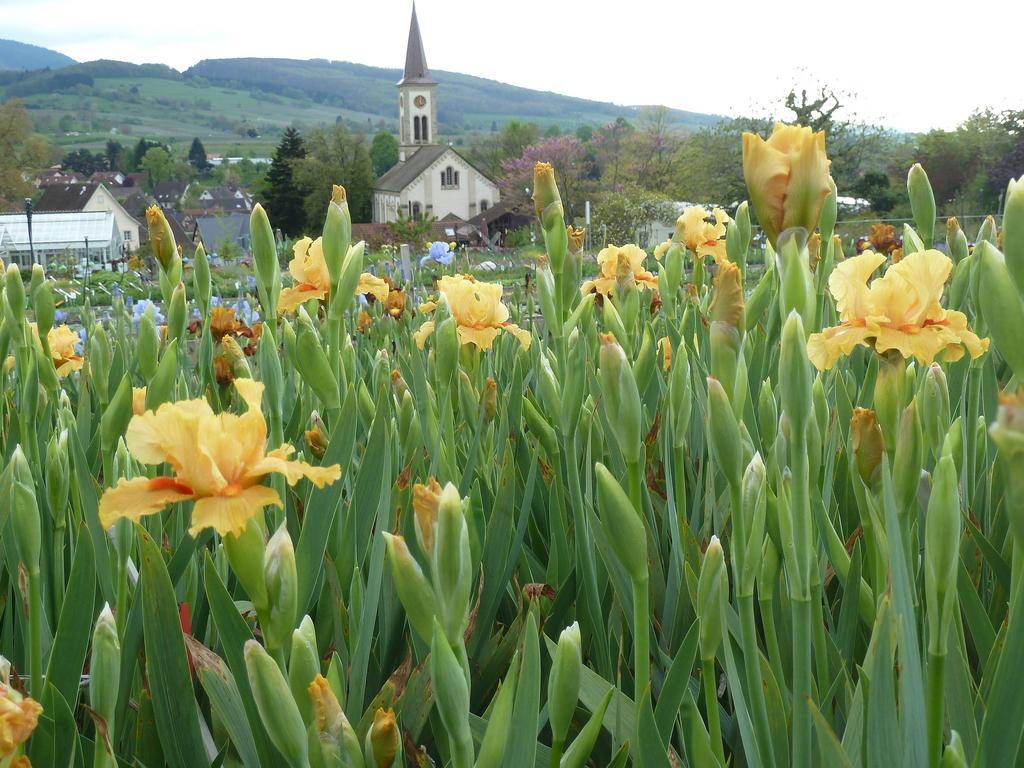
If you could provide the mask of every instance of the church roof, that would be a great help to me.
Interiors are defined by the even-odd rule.
[[[427,65],[418,23],[415,6],[413,6],[407,48],[405,67],[403,77],[397,85],[415,84],[430,85],[436,85],[436,81],[431,76]]]
[[[414,181],[434,162],[451,148],[446,145],[424,145],[414,153],[405,161],[391,168],[380,177],[374,187],[377,191],[401,192]]]

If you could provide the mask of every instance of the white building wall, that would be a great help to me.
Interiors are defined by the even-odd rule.
[[[109,211],[113,213],[116,224],[122,240],[128,247],[128,252],[134,252],[139,248],[141,224],[126,212],[123,207],[105,186],[100,185],[83,208],[84,211]]]

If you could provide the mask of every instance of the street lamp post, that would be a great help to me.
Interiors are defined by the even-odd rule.
[[[84,239],[85,251],[85,298],[87,301],[89,297],[88,293],[90,273],[91,271],[89,253],[89,239],[86,235]]]
[[[30,251],[30,256],[31,264],[35,265],[34,247],[32,229],[32,218],[33,208],[31,198],[26,197],[24,201],[27,224],[27,228]]]

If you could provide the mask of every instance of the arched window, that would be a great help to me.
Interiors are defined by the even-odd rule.
[[[441,173],[441,180],[443,188],[457,189],[459,185],[459,172],[455,170],[452,166],[447,166]]]
[[[414,141],[419,142],[421,134],[420,129],[420,119],[418,116],[414,116],[413,120],[414,134]]]
[[[422,127],[421,131],[422,135],[422,139],[424,143],[429,143],[428,126],[428,119],[426,116],[422,116]]]
[[[479,210],[482,212],[487,210],[489,206],[488,200],[484,199],[480,199]]]

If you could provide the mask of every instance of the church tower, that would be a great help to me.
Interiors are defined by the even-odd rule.
[[[427,66],[414,3],[413,5],[404,73],[397,85],[399,94],[400,140],[400,162],[407,161],[421,146],[436,144],[437,119],[436,82],[431,76]]]

